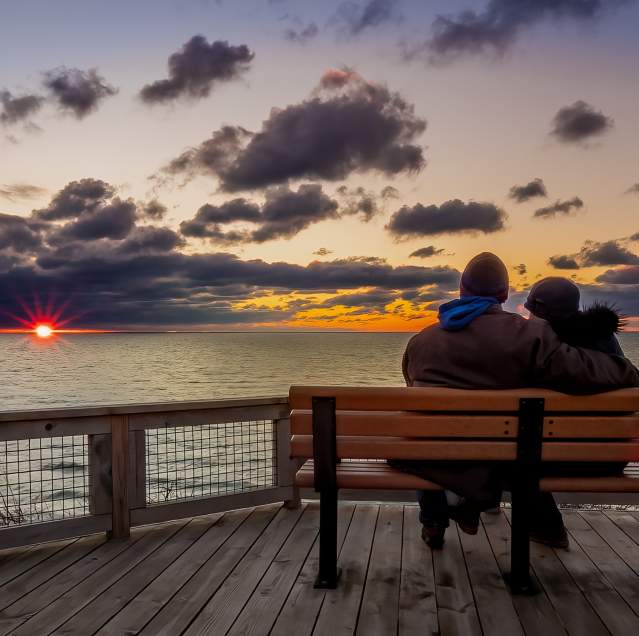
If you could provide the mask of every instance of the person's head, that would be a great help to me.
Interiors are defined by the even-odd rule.
[[[570,280],[560,277],[547,277],[536,282],[530,290],[524,306],[535,316],[550,321],[558,321],[567,320],[578,314],[580,307],[580,292],[578,287]]]
[[[483,296],[496,298],[500,303],[504,303],[508,297],[509,285],[508,271],[503,262],[495,255],[489,252],[482,252],[471,259],[466,266],[462,275],[460,285],[460,296]]]

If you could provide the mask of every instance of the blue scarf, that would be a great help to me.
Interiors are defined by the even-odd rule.
[[[498,300],[492,297],[478,296],[465,296],[443,304],[439,308],[439,320],[441,328],[450,331],[457,331],[462,329],[472,322],[475,318],[486,312],[491,305],[499,304]]]

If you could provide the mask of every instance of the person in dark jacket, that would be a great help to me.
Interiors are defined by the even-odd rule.
[[[520,315],[504,311],[501,306],[507,299],[509,288],[508,272],[502,261],[492,253],[482,253],[471,259],[463,273],[460,285],[460,298],[440,306],[438,323],[427,327],[409,341],[403,359],[403,373],[408,386],[435,386],[468,389],[497,389],[542,387],[575,394],[586,394],[639,385],[639,371],[625,358],[569,345],[561,341],[549,323],[544,320],[527,320]],[[458,521],[462,530],[472,533],[477,531],[480,510],[492,507],[500,501],[504,475],[500,467],[484,463],[392,461],[393,466],[432,481],[464,498],[464,506],[449,507],[444,493],[423,491],[420,495],[422,537],[433,547],[440,547],[450,517]],[[546,526],[540,529],[540,537],[565,542],[565,530],[554,501],[543,498],[531,504]],[[551,517],[557,521],[556,529],[547,528]],[[542,509],[551,505],[557,514]]]
[[[570,345],[595,350],[614,355],[624,355],[616,336],[623,327],[625,321],[614,308],[604,303],[596,302],[580,311],[580,292],[578,286],[568,279],[560,277],[547,277],[536,282],[531,288],[524,306],[533,316],[547,320],[561,341]]]

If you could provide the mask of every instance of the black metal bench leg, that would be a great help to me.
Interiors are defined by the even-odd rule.
[[[319,572],[314,587],[321,589],[336,589],[341,571],[337,566],[337,530],[338,494],[336,489],[321,489],[320,494],[320,521],[319,544]]]
[[[512,491],[511,546],[511,571],[508,577],[508,581],[512,594],[534,594],[536,590],[530,575],[530,549],[529,538],[530,526],[530,516],[528,512],[530,504],[529,489],[522,485],[514,485]]]

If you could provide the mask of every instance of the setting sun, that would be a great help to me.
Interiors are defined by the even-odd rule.
[[[35,327],[34,331],[37,336],[41,338],[49,338],[53,333],[53,329],[49,325],[41,324]]]

